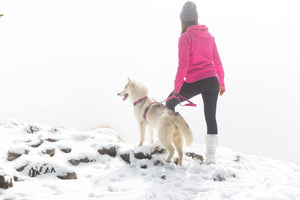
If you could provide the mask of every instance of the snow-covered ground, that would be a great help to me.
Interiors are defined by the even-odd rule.
[[[6,189],[0,189],[0,200],[7,200],[52,200],[61,199],[66,200],[111,199],[137,199],[150,200],[159,199],[182,200],[203,199],[246,200],[250,199],[261,200],[300,200],[300,163],[285,162],[257,156],[248,155],[222,147],[218,148],[216,165],[204,165],[199,160],[184,156],[183,166],[178,166],[173,163],[167,163],[163,161],[166,154],[152,155],[152,159],[136,159],[132,151],[137,152],[150,153],[154,146],[148,145],[137,147],[133,144],[123,143],[118,137],[118,133],[110,128],[102,127],[87,131],[77,131],[67,127],[49,127],[35,123],[29,123],[15,120],[0,122],[0,173],[13,177],[18,177],[18,181],[13,181],[13,187]],[[102,155],[97,151],[104,147],[108,148],[115,146],[118,154],[114,157],[107,155]],[[184,150],[202,155],[204,154],[204,145],[193,145]],[[64,180],[57,177],[72,172],[76,173],[76,179]],[[7,160],[8,152],[18,153],[22,155],[11,162]],[[33,178],[28,175],[31,169],[40,169],[42,166],[41,174]],[[130,153],[130,164],[126,163],[119,155],[123,153]],[[86,160],[74,166],[67,160]],[[53,156],[47,155],[46,150],[55,149]],[[45,173],[45,166],[55,170],[50,173]],[[19,172],[15,170],[23,166],[26,167]],[[62,149],[70,149],[69,153],[63,152]]]

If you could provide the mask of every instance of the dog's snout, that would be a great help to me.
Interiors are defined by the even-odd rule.
[[[118,96],[120,96],[120,93],[117,93]]]

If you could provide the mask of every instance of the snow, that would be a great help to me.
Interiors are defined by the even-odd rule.
[[[79,131],[66,127],[48,127],[40,124],[9,120],[0,122],[0,175],[5,175],[5,180],[10,180],[10,177],[16,176],[22,181],[13,181],[13,187],[5,190],[0,188],[0,199],[22,200],[57,199],[71,200],[78,199],[108,199],[137,199],[154,200],[158,199],[183,200],[203,199],[242,200],[277,200],[300,199],[300,167],[299,163],[288,162],[236,152],[224,147],[219,147],[217,154],[217,165],[206,165],[197,160],[184,155],[183,166],[179,166],[174,163],[163,162],[168,154],[152,155],[152,159],[136,159],[133,153],[142,152],[146,154],[151,154],[153,147],[159,144],[150,145],[146,142],[144,146],[139,147],[134,144],[129,144],[121,142],[116,131],[109,127],[85,131]],[[33,168],[46,170],[45,166],[56,169],[53,173],[42,174],[35,177],[28,177],[29,171]],[[103,147],[109,148],[115,146],[117,150],[116,157],[98,154],[97,150]],[[202,155],[204,154],[204,145],[194,144],[184,150]],[[56,175],[63,175],[69,172],[76,172],[77,179],[71,180],[62,180]],[[23,153],[23,155],[12,161],[7,161],[7,151]],[[69,163],[69,159],[83,159],[87,157],[90,162],[81,162],[75,166]],[[120,154],[132,152],[130,156],[131,164],[127,163],[120,158]],[[29,126],[40,127],[39,131],[31,134],[25,131]],[[41,152],[54,148],[55,152],[54,157]],[[29,146],[37,141],[44,141],[38,148]],[[20,173],[15,170],[24,164],[28,164]],[[63,148],[71,148],[72,152],[66,153],[59,150]],[[58,140],[55,142],[48,142],[49,138]],[[154,165],[158,159],[161,164]],[[30,150],[28,154],[24,154],[26,150]]]

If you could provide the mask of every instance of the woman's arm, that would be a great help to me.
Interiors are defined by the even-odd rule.
[[[217,48],[215,41],[214,39],[213,54],[213,58],[214,66],[216,69],[217,74],[219,82],[220,87],[219,91],[220,89],[220,95],[223,95],[225,91],[224,76],[224,72],[222,64]]]
[[[219,83],[221,87],[224,87],[225,83],[224,85],[224,72],[221,60],[219,56],[219,55],[215,41],[214,40],[213,53],[213,57],[214,67],[216,68],[217,76],[218,74]]]
[[[178,49],[178,67],[176,77],[174,83],[174,91],[175,93],[179,93],[182,86],[188,70],[189,64],[190,46],[188,39],[186,36],[187,35],[182,35],[179,40]]]

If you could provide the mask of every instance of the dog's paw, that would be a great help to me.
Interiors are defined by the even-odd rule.
[[[138,146],[143,146],[143,142],[140,142]]]

